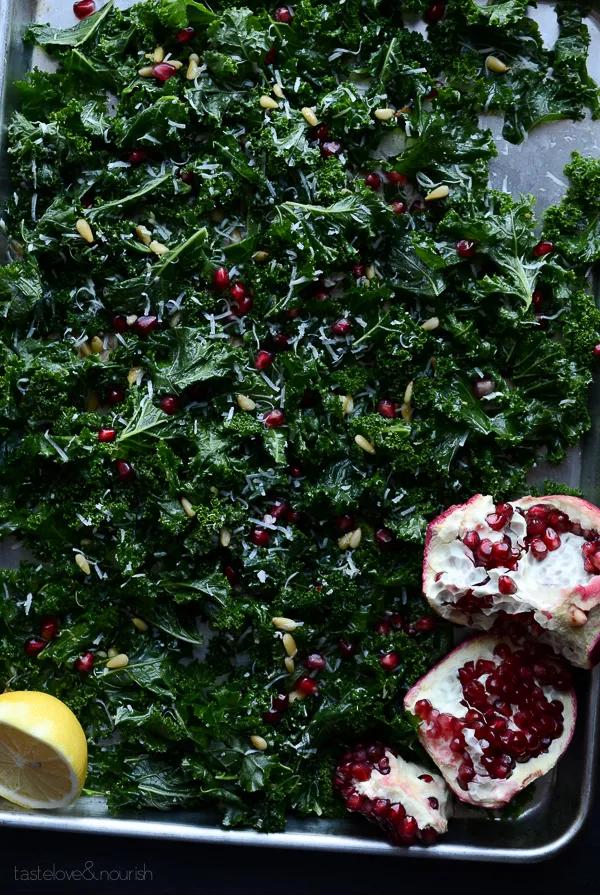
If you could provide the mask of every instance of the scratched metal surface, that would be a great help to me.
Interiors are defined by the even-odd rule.
[[[84,797],[66,811],[49,813],[23,811],[0,800],[0,826],[119,835],[215,843],[461,860],[526,862],[539,861],[554,855],[576,835],[590,811],[594,783],[600,692],[600,669],[590,675],[582,675],[579,684],[580,710],[574,741],[554,772],[537,783],[527,809],[515,820],[497,820],[473,809],[459,806],[447,837],[435,847],[403,849],[391,847],[361,820],[291,819],[285,832],[268,834],[242,830],[224,831],[214,817],[202,812],[175,811],[168,813],[149,811],[109,816],[103,799]],[[535,193],[539,210],[559,200],[565,188],[562,170],[574,148],[594,156],[600,155],[600,122],[556,122],[538,129],[521,146],[511,146],[500,138],[501,123],[490,116],[483,123],[492,128],[500,150],[491,175],[492,186],[516,193]],[[4,153],[6,119],[14,105],[12,82],[33,66],[50,67],[42,51],[25,50],[20,40],[25,26],[33,22],[49,22],[60,27],[73,24],[72,4],[63,0],[0,0],[0,196],[9,190]],[[592,394],[594,429],[583,445],[573,450],[559,471],[552,469],[552,477],[582,487],[587,498],[600,502],[600,387]],[[552,3],[541,3],[534,13],[548,44],[552,44],[558,32]],[[600,82],[600,14],[588,22],[592,39],[589,70]],[[21,554],[18,543],[0,543],[0,565],[16,565]],[[122,9],[137,0],[116,0]],[[535,477],[543,477],[545,470],[541,465]]]

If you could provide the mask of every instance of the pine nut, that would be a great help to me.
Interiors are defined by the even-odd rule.
[[[295,630],[300,625],[292,619],[285,617],[272,617],[272,624],[280,630],[287,632],[291,632]]]
[[[160,257],[169,252],[169,248],[163,244],[153,239],[149,244],[149,249],[155,254]]]
[[[263,263],[267,261],[269,254],[267,251],[259,250],[252,255],[252,259],[257,263]]]
[[[112,670],[124,668],[129,664],[129,660],[127,654],[118,654],[113,657],[107,660],[105,667]]]
[[[263,751],[268,748],[268,744],[266,740],[262,737],[258,735],[253,735],[249,737],[251,743],[257,750]]]
[[[188,518],[193,518],[196,516],[196,512],[193,507],[190,501],[187,498],[183,497],[180,500],[182,508],[185,514]]]
[[[75,227],[77,232],[81,237],[85,241],[89,244],[92,244],[94,241],[94,237],[90,225],[85,219],[81,218],[77,220]]]
[[[374,114],[375,118],[381,121],[388,121],[392,119],[395,115],[395,109],[389,108],[380,108],[375,110]]]
[[[426,202],[439,200],[445,198],[449,195],[450,191],[448,185],[444,184],[430,191],[425,197]]]
[[[183,62],[179,60],[173,59],[169,59],[168,64],[176,70],[180,70],[183,66]]]
[[[127,375],[127,380],[130,387],[134,386],[139,384],[143,375],[143,368],[135,367],[130,369]]]
[[[133,617],[132,622],[135,628],[139,631],[143,633],[147,632],[149,630],[149,626],[146,621],[139,617]]]
[[[292,705],[295,701],[304,699],[306,697],[301,692],[297,690],[293,690],[288,694],[289,704]]]
[[[421,328],[426,331],[432,331],[438,328],[440,324],[439,317],[431,317],[426,320],[421,324]]]
[[[273,94],[279,99],[284,99],[284,93],[281,84],[277,83],[273,86],[272,90]]]
[[[231,533],[228,529],[223,527],[220,531],[219,539],[221,546],[226,548],[230,545],[231,541]]]
[[[350,532],[349,544],[350,549],[356,549],[360,544],[362,537],[362,531],[360,527],[359,527],[352,532]]]
[[[193,53],[189,55],[188,64],[185,76],[187,80],[195,80],[198,74],[199,70],[199,58],[197,54]]]
[[[344,415],[350,414],[354,409],[354,403],[352,395],[341,395],[338,396],[342,406],[342,411]]]
[[[99,406],[99,399],[97,394],[93,392],[89,392],[85,400],[85,409],[88,411],[95,411]]]
[[[297,654],[298,651],[296,642],[292,634],[288,633],[284,633],[282,640],[283,645],[285,650],[288,657],[293,659]]]
[[[370,454],[375,454],[376,450],[374,445],[363,436],[359,434],[355,436],[354,440],[358,447],[359,447],[364,451]]]
[[[236,400],[240,409],[247,412],[252,411],[256,409],[256,403],[250,398],[246,396],[241,394],[236,394]]]
[[[485,60],[485,65],[488,70],[494,73],[502,74],[508,72],[508,66],[502,61],[493,55],[489,55]]]
[[[144,66],[138,70],[138,76],[146,78],[153,77],[153,66]]]
[[[286,657],[284,660],[284,664],[286,669],[289,674],[293,673],[295,669],[295,666],[294,659],[290,657]]]
[[[411,422],[413,415],[413,410],[411,404],[403,403],[400,408],[401,417],[404,421]]]
[[[78,348],[78,355],[82,358],[90,356],[92,352],[90,346],[87,342],[83,342]]]
[[[138,319],[137,315],[132,314],[134,315],[127,315],[126,317],[126,321],[128,326],[133,326],[137,320]]]
[[[107,654],[109,658],[116,657],[119,653],[118,649],[113,646],[108,649]]]
[[[375,278],[376,274],[376,270],[375,265],[371,264],[369,265],[368,265],[365,271],[365,275],[367,279],[367,280],[371,280]]]
[[[337,542],[338,546],[341,550],[346,550],[350,548],[350,543],[351,533],[347,533],[338,538]]]
[[[89,346],[92,354],[100,354],[104,349],[104,344],[102,339],[97,336],[93,336],[89,343]]]
[[[259,104],[263,109],[268,110],[273,110],[279,108],[278,102],[271,97],[267,95],[262,95],[259,99]]]
[[[91,574],[91,568],[87,560],[82,553],[75,553],[75,563],[86,576]]]
[[[139,225],[135,227],[134,231],[137,238],[144,244],[149,246],[152,241],[152,235],[150,231],[143,225]]]
[[[165,56],[165,52],[162,46],[157,46],[154,50],[151,57],[153,62],[158,64],[163,61]]]
[[[404,404],[410,404],[412,399],[414,382],[411,380],[406,387],[403,398]]]
[[[301,113],[307,123],[311,127],[316,127],[319,122],[314,110],[309,107],[304,107],[301,109]]]

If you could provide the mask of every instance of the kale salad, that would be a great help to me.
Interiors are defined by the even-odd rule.
[[[0,669],[3,688],[46,690],[68,703],[83,723],[91,746],[88,792],[107,796],[110,807],[210,808],[228,825],[281,830],[287,814],[337,816],[345,812],[331,779],[338,756],[364,736],[392,742],[406,757],[423,756],[402,696],[451,644],[451,627],[428,611],[420,593],[425,525],[442,509],[480,491],[502,500],[531,489],[525,478],[540,457],[559,463],[590,427],[588,394],[600,341],[600,318],[586,276],[600,256],[600,160],[573,155],[565,198],[538,221],[533,200],[489,188],[497,141],[479,121],[483,112],[502,116],[504,139],[518,144],[541,122],[599,114],[598,89],[587,73],[586,5],[558,3],[558,39],[547,48],[524,0],[479,4],[473,0],[299,0],[280,8],[256,1],[143,0],[126,10],[85,1],[85,18],[65,30],[35,25],[24,36],[56,60],[56,71],[35,70],[17,84],[18,104],[7,133],[11,191],[2,213],[8,260],[0,269],[0,531],[5,542],[22,544],[26,556],[17,568],[0,570]]]

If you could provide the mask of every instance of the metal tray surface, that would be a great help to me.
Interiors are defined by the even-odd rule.
[[[581,673],[578,679],[579,713],[574,739],[556,769],[532,787],[532,796],[525,810],[516,819],[499,819],[467,806],[458,806],[447,837],[433,848],[399,848],[389,845],[361,819],[290,819],[285,832],[266,834],[248,830],[227,831],[221,828],[216,817],[206,812],[176,811],[166,813],[148,810],[109,816],[103,798],[83,797],[67,810],[49,813],[25,811],[0,800],[0,826],[240,845],[475,861],[532,862],[552,857],[576,836],[590,811],[594,789],[599,724],[600,668],[590,675]],[[491,185],[516,193],[535,193],[539,211],[558,200],[564,191],[563,169],[573,149],[600,157],[600,121],[558,122],[537,129],[521,146],[510,146],[500,137],[501,123],[489,115],[481,122],[493,129],[500,151],[492,169]],[[43,52],[22,46],[23,29],[33,22],[50,22],[57,26],[73,25],[72,4],[63,0],[0,0],[0,196],[8,194],[9,184],[4,153],[7,118],[15,103],[12,83],[32,67],[48,68],[51,64]],[[534,478],[548,476],[582,488],[588,499],[600,503],[600,382],[591,395],[594,426],[584,443],[573,450],[560,469],[537,469]],[[558,32],[553,3],[543,1],[531,13],[541,26],[545,41],[551,46]],[[587,20],[592,40],[589,63],[592,74],[600,83],[600,12]],[[18,544],[0,543],[0,565],[13,566],[19,559]],[[138,0],[117,0],[118,7],[125,8]],[[415,22],[411,27],[422,31],[422,24]]]

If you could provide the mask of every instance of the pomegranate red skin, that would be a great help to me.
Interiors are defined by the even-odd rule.
[[[133,328],[137,334],[143,337],[150,335],[158,326],[158,318],[153,315],[143,315],[138,317],[133,326]]]
[[[121,459],[115,461],[115,468],[119,479],[123,482],[131,482],[135,477],[135,471],[129,462]]]
[[[389,419],[393,419],[397,417],[398,405],[394,402],[387,399],[378,402],[376,409],[379,414],[384,417]]]

